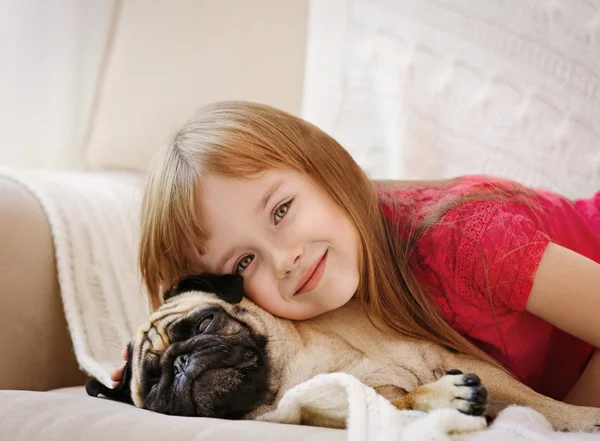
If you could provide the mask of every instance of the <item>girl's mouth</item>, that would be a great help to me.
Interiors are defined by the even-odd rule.
[[[299,285],[295,292],[294,296],[310,292],[316,288],[319,284],[325,271],[328,251],[326,251],[321,258],[316,261],[313,265],[306,270],[298,285]]]

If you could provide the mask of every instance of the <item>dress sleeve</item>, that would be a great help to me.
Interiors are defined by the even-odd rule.
[[[434,285],[432,293],[448,318],[464,315],[474,314],[482,309],[503,308],[523,312],[533,284],[534,277],[550,238],[540,227],[540,223],[528,206],[518,202],[502,202],[486,200],[467,202],[448,211],[441,219],[439,224],[431,228],[418,245],[419,271],[424,272],[423,279]]]

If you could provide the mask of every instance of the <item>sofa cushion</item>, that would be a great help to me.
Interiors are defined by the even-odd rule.
[[[346,431],[342,430],[251,421],[235,421],[205,418],[179,417],[164,415],[144,410],[122,403],[87,396],[83,387],[79,387],[46,392],[18,391],[0,391],[0,440],[23,441],[41,440],[48,441],[136,441],[167,440],[171,441],[216,440],[250,440],[259,439],[263,441],[278,440],[325,440],[332,441],[345,439]]]
[[[258,0],[250,2],[234,0],[205,1],[191,0],[152,0],[126,0],[121,3],[101,79],[98,84],[94,108],[89,122],[85,158],[88,166],[122,168],[144,171],[155,151],[179,125],[189,118],[196,107],[216,100],[237,99],[263,102],[296,114],[300,113],[304,73],[308,0]]]

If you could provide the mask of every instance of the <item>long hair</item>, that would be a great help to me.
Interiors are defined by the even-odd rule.
[[[161,305],[161,293],[183,276],[203,270],[196,266],[194,257],[203,253],[207,236],[196,206],[200,191],[198,182],[207,174],[236,178],[250,177],[268,169],[291,169],[303,173],[319,185],[350,219],[359,236],[359,281],[357,296],[370,317],[378,317],[391,329],[406,336],[433,341],[459,352],[471,355],[499,366],[499,364],[452,328],[412,272],[407,258],[412,241],[399,241],[385,217],[374,184],[344,148],[322,130],[299,118],[268,106],[248,102],[226,101],[204,106],[175,134],[153,162],[142,204],[139,265],[153,311]],[[416,228],[416,236],[424,231]]]

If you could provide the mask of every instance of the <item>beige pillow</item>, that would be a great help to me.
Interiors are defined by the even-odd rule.
[[[96,103],[89,126],[85,154],[86,166],[94,168],[122,168],[144,171],[154,153],[177,127],[189,117],[194,108],[212,101],[226,99],[239,99],[263,102],[299,115],[301,106],[307,22],[307,0],[258,0],[250,1],[228,0],[151,0],[124,0],[119,12],[103,72],[98,86]]]

